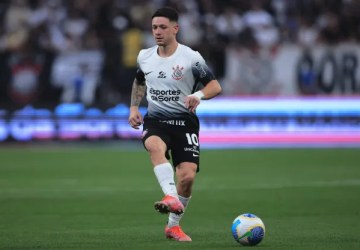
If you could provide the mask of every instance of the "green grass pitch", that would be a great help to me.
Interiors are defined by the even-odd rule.
[[[306,250],[311,249],[360,249],[360,149],[250,149],[228,150],[203,150],[200,170],[194,188],[193,196],[182,222],[183,229],[194,239],[192,243],[180,243],[165,239],[163,232],[167,216],[156,214],[152,204],[163,196],[153,173],[147,153],[143,150],[127,150],[123,148],[93,147],[74,148],[66,147],[11,148],[3,146],[0,150],[0,249],[158,249],[231,249],[246,248],[236,243],[231,234],[231,223],[237,215],[248,212],[256,214],[264,221],[266,228],[266,238],[255,248],[262,249]]]

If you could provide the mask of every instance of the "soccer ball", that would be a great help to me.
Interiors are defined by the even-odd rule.
[[[235,240],[242,245],[247,246],[253,246],[259,244],[263,239],[265,235],[265,226],[263,222],[260,218],[255,215],[250,213],[245,213],[247,214],[242,214],[235,218],[235,219],[232,224],[232,234]]]

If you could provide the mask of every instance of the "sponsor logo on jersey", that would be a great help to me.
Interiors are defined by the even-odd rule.
[[[172,78],[176,80],[180,80],[182,79],[184,75],[182,71],[184,68],[184,67],[177,65],[177,66],[172,68],[174,71],[172,75]]]
[[[204,78],[207,74],[205,70],[201,64],[199,63],[201,62],[196,62],[195,67],[198,71],[200,74],[200,78]]]
[[[166,78],[166,73],[162,71],[160,71],[158,77],[156,78]]]
[[[181,91],[179,90],[158,90],[151,88],[150,88],[149,92],[152,100],[161,102],[178,101],[180,100],[180,95]]]

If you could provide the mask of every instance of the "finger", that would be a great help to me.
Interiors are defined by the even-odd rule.
[[[143,123],[136,121],[133,121],[129,122],[130,126],[135,129],[139,129],[139,126]]]
[[[139,125],[137,124],[130,124],[131,127],[135,129],[139,129]]]
[[[188,110],[189,106],[189,101],[187,99],[185,102],[185,106]]]
[[[141,116],[137,116],[135,119],[136,123],[140,125],[140,124],[144,123],[142,121],[142,117]]]

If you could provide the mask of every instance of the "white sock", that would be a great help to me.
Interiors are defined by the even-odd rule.
[[[161,187],[165,195],[170,195],[176,197],[178,197],[176,186],[174,179],[174,172],[173,168],[171,164],[167,162],[167,163],[160,164],[154,167],[154,172]]]
[[[169,228],[174,226],[178,226],[180,222],[180,221],[184,214],[187,206],[191,198],[191,196],[187,198],[182,196],[178,195],[178,197],[181,202],[184,206],[184,212],[182,214],[178,215],[174,213],[170,213],[169,215],[168,222],[168,226]]]

